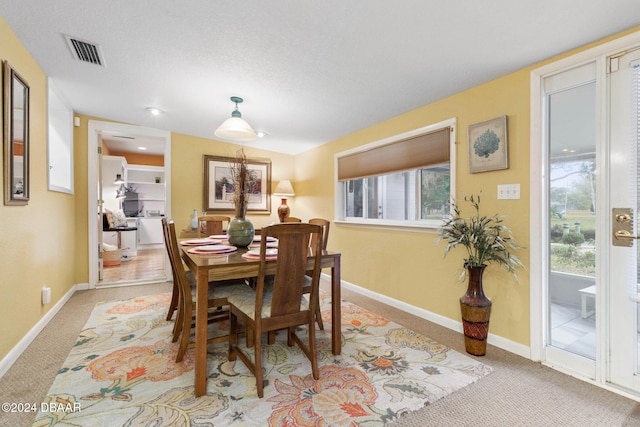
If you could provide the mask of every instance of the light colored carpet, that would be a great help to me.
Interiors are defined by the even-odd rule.
[[[640,426],[640,408],[636,402],[566,375],[490,345],[487,355],[478,359],[492,367],[493,372],[481,380],[421,409],[410,413],[390,426],[451,426]],[[100,302],[171,291],[171,283],[105,289],[77,292],[0,380],[0,402],[42,402],[53,381],[96,303]],[[464,352],[463,337],[457,333],[358,294],[343,289],[343,298],[435,340],[460,352]],[[36,413],[0,413],[0,427],[31,426]],[[329,288],[325,281],[322,286]]]
[[[171,294],[165,293],[97,304],[45,399],[45,409],[38,414],[33,426],[63,425],[68,426],[141,425],[168,426],[211,425],[240,426],[287,425],[368,426],[381,425],[438,400],[490,373],[491,369],[481,362],[470,358],[349,302],[342,302],[342,353],[338,356],[331,354],[330,301],[325,294],[321,306],[323,319],[327,325],[324,331],[317,331],[316,339],[320,379],[311,378],[309,362],[297,346],[287,347],[285,333],[280,334],[274,345],[264,345],[265,396],[261,399],[257,397],[254,377],[242,363],[227,361],[227,343],[211,345],[208,351],[208,394],[197,399],[193,397],[194,351],[188,350],[182,363],[174,363],[177,345],[171,342],[172,323],[165,320]],[[305,342],[306,328],[300,328],[298,333]],[[229,326],[224,322],[213,325],[224,330]]]

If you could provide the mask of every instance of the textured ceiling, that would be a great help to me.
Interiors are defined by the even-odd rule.
[[[229,97],[236,95],[245,99],[239,110],[255,130],[267,132],[265,138],[245,144],[293,155],[566,51],[640,24],[640,0],[541,0],[525,2],[509,0],[476,1],[389,0],[260,0],[228,1],[194,0],[186,2],[167,0],[0,0],[0,13],[77,113],[213,139],[214,130],[234,109]],[[64,33],[100,45],[107,67],[83,63],[73,58],[65,40]],[[148,114],[146,107],[158,107],[164,112],[155,118]]]

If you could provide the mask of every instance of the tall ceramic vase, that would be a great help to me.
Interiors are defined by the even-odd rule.
[[[486,342],[488,334],[489,322],[492,302],[483,293],[482,279],[485,265],[474,267],[468,267],[468,287],[465,295],[460,298],[460,303],[465,341],[465,348],[468,353],[477,356],[482,356],[486,354]]]
[[[252,223],[244,217],[236,217],[230,221],[227,230],[227,235],[229,243],[234,246],[243,247],[249,246],[252,242],[254,237],[255,229]]]

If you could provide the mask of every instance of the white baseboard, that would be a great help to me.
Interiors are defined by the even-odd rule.
[[[342,287],[351,291],[368,297],[386,304],[400,309],[406,312],[462,334],[463,332],[462,323],[429,311],[425,310],[395,299],[369,290],[342,280]],[[490,333],[488,336],[487,343],[523,357],[530,359],[531,354],[530,347],[524,345]],[[330,276],[326,277],[330,280]]]
[[[30,330],[8,353],[0,362],[0,377],[2,377],[10,368],[30,344],[71,297],[82,285],[74,285]]]
[[[83,290],[87,290],[90,289],[89,283],[83,283],[75,285],[75,291]]]

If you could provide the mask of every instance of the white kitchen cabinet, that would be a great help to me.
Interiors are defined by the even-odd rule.
[[[112,156],[104,155],[102,158],[102,187],[103,209],[107,210],[115,211],[121,208],[121,204],[119,199],[116,199],[116,194],[121,184],[115,184],[114,182],[117,174],[123,175],[126,162],[125,158],[121,156]]]
[[[105,243],[113,246],[117,246],[117,232],[113,232],[103,231],[102,233],[103,243]]]
[[[137,218],[138,228],[138,246],[147,245],[162,245],[164,242],[162,226],[161,222],[162,218],[158,217],[141,217]]]
[[[137,230],[131,231],[121,231],[121,240],[122,254],[123,256],[132,257],[137,255]],[[137,223],[136,218],[127,218],[127,227],[137,227]]]
[[[157,211],[161,214],[165,213],[166,208],[165,204],[166,190],[163,166],[155,166],[132,164],[127,164],[127,184],[138,193],[138,199],[142,212],[142,216],[146,216],[146,212]]]

